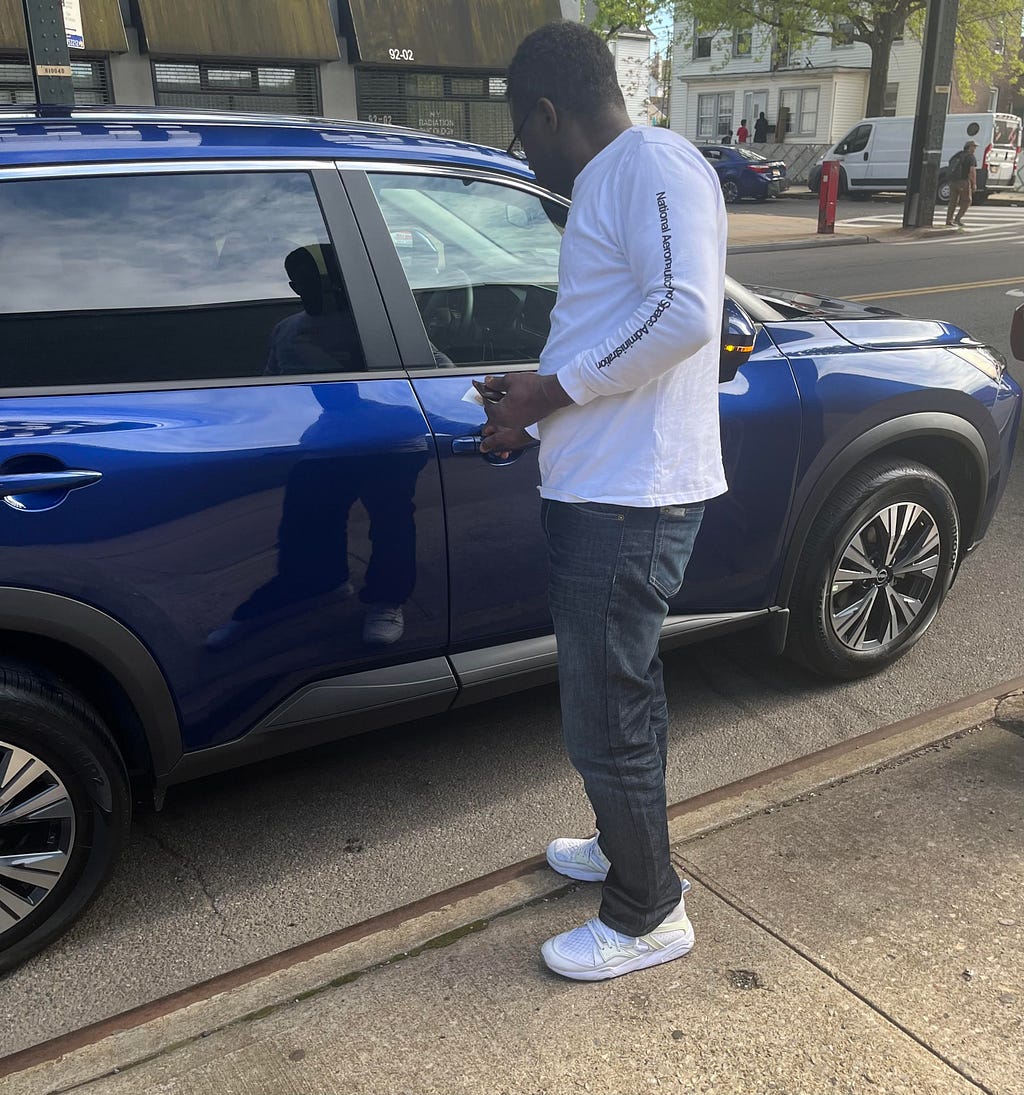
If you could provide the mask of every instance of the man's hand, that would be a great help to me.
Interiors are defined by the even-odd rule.
[[[504,459],[510,456],[512,452],[536,443],[535,439],[524,430],[501,427],[488,423],[482,428],[482,437],[481,452],[485,454],[493,453]]]
[[[571,399],[564,391],[555,375],[541,376],[531,373],[513,373],[502,376],[488,376],[483,383],[473,382],[483,398],[488,421],[492,425],[514,431],[521,431],[527,426],[538,422],[553,412],[572,403]]]

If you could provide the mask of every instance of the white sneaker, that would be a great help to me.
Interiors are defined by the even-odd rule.
[[[694,932],[685,911],[685,902],[682,898],[677,907],[651,932],[636,938],[620,934],[603,923],[596,917],[579,927],[551,938],[542,945],[541,952],[545,964],[554,972],[570,979],[592,981],[614,978],[624,974],[668,962],[686,955],[694,946]],[[690,886],[684,881],[684,893]]]
[[[383,604],[375,604],[369,606],[364,622],[363,633],[363,640],[365,644],[384,645],[392,644],[400,639],[404,632],[404,619],[402,607]]]
[[[558,838],[549,844],[546,851],[547,862],[552,869],[561,874],[580,881],[603,881],[606,877],[611,864],[601,850],[596,833],[592,838],[585,839],[567,838]]]

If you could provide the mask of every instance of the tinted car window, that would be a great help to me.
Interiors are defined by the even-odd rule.
[[[550,312],[556,297],[559,252],[566,211],[563,205],[500,183],[430,175],[371,175],[373,188],[433,346],[458,364],[537,359],[550,329]]]
[[[0,372],[2,386],[179,381],[361,369],[363,359],[337,262],[309,174],[299,172],[85,177],[10,181],[0,184],[0,326],[6,350]]]

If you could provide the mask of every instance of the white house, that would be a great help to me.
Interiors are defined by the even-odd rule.
[[[676,23],[670,108],[670,128],[693,140],[716,141],[737,130],[744,117],[752,138],[755,119],[762,110],[773,127],[782,111],[789,119],[788,132],[769,132],[769,142],[824,144],[840,139],[865,113],[871,52],[865,44],[850,41],[847,27],[837,26],[833,36],[815,38],[808,44],[789,49],[772,28],[757,25],[750,31],[697,32],[692,20]],[[892,46],[884,113],[890,116],[915,113],[921,54],[921,44],[908,34]]]
[[[647,29],[636,30],[622,29],[608,42],[615,61],[618,81],[624,96],[627,111],[634,125],[649,124],[657,111],[652,107],[651,98],[659,93],[652,86],[652,52],[655,36]]]

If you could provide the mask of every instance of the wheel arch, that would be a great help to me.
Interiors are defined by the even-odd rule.
[[[0,586],[0,655],[21,662],[34,662],[52,670],[76,688],[102,713],[134,777],[150,778],[158,785],[182,755],[180,721],[166,678],[148,648],[123,624],[95,607],[64,596],[43,591]]]
[[[798,488],[775,604],[782,606],[789,604],[799,562],[808,533],[828,499],[846,476],[870,460],[886,457],[912,459],[928,466],[945,480],[956,501],[961,523],[961,544],[970,546],[982,515],[990,476],[992,439],[989,443],[975,424],[955,414],[934,411],[908,414],[875,425],[836,451],[831,448],[820,453],[804,476],[802,489]],[[961,547],[957,564],[964,555]]]

